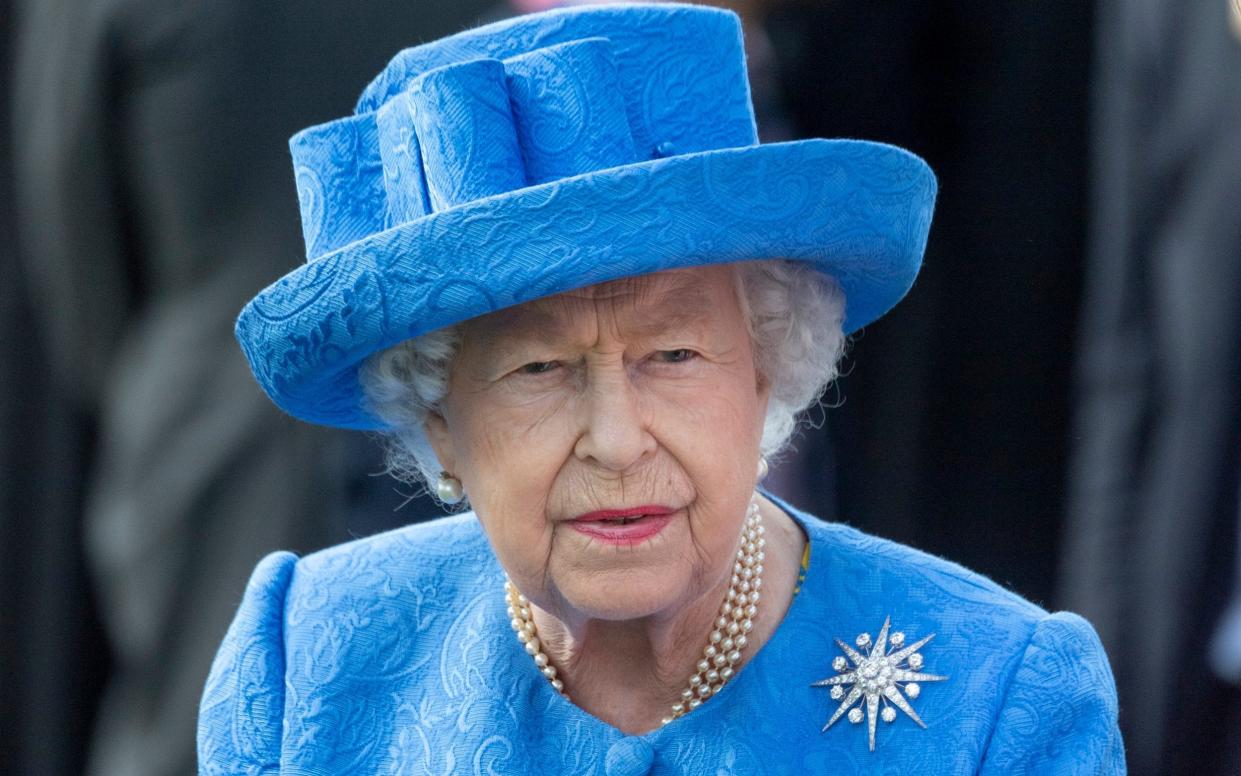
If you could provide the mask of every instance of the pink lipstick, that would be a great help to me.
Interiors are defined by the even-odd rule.
[[[636,545],[658,534],[670,521],[677,510],[670,507],[659,505],[645,505],[630,508],[602,510],[585,513],[569,521],[569,525],[578,532],[597,540],[614,545]]]

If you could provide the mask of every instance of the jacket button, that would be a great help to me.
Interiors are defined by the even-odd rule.
[[[653,747],[641,738],[635,737],[625,737],[614,743],[608,750],[605,760],[605,776],[644,776],[651,772],[655,753]]]

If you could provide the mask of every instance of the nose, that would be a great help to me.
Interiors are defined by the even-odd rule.
[[[574,452],[580,458],[617,473],[626,472],[655,450],[656,444],[641,408],[638,393],[626,371],[622,368],[600,376],[591,376],[580,400],[581,428]]]

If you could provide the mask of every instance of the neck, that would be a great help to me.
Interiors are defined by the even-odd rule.
[[[589,619],[562,621],[535,608],[532,613],[546,654],[555,665],[574,704],[630,735],[653,731],[680,697],[699,659],[728,588],[728,576],[673,613],[620,622]],[[764,596],[739,667],[744,666],[771,637],[791,602],[806,538],[799,527],[781,510],[760,496],[760,511],[767,529],[764,568]]]

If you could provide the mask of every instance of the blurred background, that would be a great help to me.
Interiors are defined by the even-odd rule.
[[[924,269],[911,295],[891,314],[855,337],[845,370],[771,479],[773,489],[814,513],[951,558],[1050,608],[1078,610],[1095,624],[1113,661],[1131,774],[1241,774],[1241,7],[1236,0],[757,0],[725,4],[742,14],[762,138],[851,136],[893,142],[925,156],[940,177],[940,196]],[[193,772],[195,720],[201,686],[254,563],[277,547],[303,552],[435,515],[435,505],[384,476],[380,448],[366,436],[310,427],[279,414],[255,386],[230,330],[242,304],[304,255],[286,139],[296,130],[349,113],[358,92],[397,50],[481,22],[551,6],[550,2],[339,0],[0,0],[0,617],[0,773],[149,776]]]

